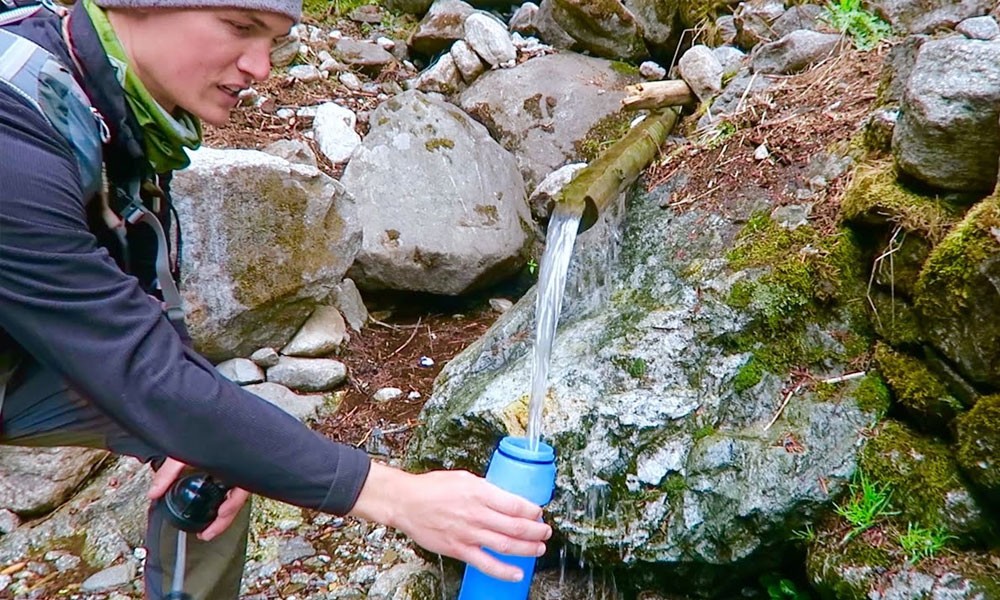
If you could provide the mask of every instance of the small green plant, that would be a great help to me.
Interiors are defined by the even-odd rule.
[[[836,29],[850,37],[857,49],[864,51],[871,50],[892,33],[891,26],[876,15],[863,8],[861,0],[831,0],[824,9],[823,19]]]
[[[908,561],[915,564],[921,560],[935,556],[943,549],[948,540],[953,538],[940,528],[928,529],[909,523],[906,532],[899,535],[897,540],[907,556]]]
[[[794,581],[779,576],[775,574],[769,574],[761,577],[760,582],[767,592],[768,596],[771,600],[810,600],[810,595],[806,592],[799,590]]]
[[[537,275],[539,266],[535,258],[531,258],[527,261],[526,266],[529,274],[533,275]]]
[[[800,541],[808,544],[816,540],[817,536],[811,525],[812,524],[807,524],[803,530],[794,530],[792,533],[792,539]]]
[[[845,519],[851,526],[850,532],[845,536],[844,542],[872,527],[881,518],[899,513],[889,511],[891,491],[888,487],[868,480],[864,473],[860,473],[857,482],[851,484],[850,489],[851,500],[844,505],[836,504],[835,509],[836,513]]]
[[[613,363],[626,371],[631,376],[636,379],[642,379],[646,374],[648,366],[645,360],[640,357],[632,357],[620,356],[613,359]]]

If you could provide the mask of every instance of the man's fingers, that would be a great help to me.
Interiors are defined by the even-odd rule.
[[[172,484],[178,477],[186,466],[185,464],[171,458],[167,458],[161,467],[154,474],[150,488],[147,495],[150,499],[157,499],[163,496]]]
[[[487,530],[515,539],[533,542],[539,542],[549,539],[552,533],[551,527],[546,522],[517,517],[510,517],[499,512],[494,511],[487,514],[483,520],[482,525]]]
[[[249,492],[239,488],[234,488],[229,493],[225,501],[220,505],[217,518],[202,532],[198,534],[198,538],[203,541],[209,541],[225,531],[232,523],[249,498]]]
[[[542,508],[535,504],[521,497],[489,484],[493,489],[491,494],[486,497],[486,504],[492,509],[512,517],[518,517],[535,521],[541,519],[542,515]]]
[[[512,582],[517,582],[523,580],[523,573],[519,568],[503,562],[477,548],[470,551],[463,561],[473,566],[484,574],[497,579]]]

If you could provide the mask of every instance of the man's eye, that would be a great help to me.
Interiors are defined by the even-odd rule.
[[[229,21],[229,24],[236,30],[241,33],[247,33],[251,32],[252,26],[250,25],[233,21]]]

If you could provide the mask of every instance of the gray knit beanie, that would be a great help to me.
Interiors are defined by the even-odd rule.
[[[301,19],[302,0],[94,0],[95,4],[103,8],[229,8],[255,10],[280,14],[288,17],[297,22]]]

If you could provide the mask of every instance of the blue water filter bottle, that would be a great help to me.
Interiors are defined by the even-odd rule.
[[[543,506],[551,500],[555,479],[555,453],[551,445],[539,442],[537,450],[531,451],[526,438],[509,436],[502,439],[491,459],[485,479],[499,487]],[[487,576],[471,565],[467,564],[458,600],[527,600],[536,558],[506,555],[484,548],[486,552],[509,564],[515,565],[522,569],[524,576],[520,582],[509,582]]]

